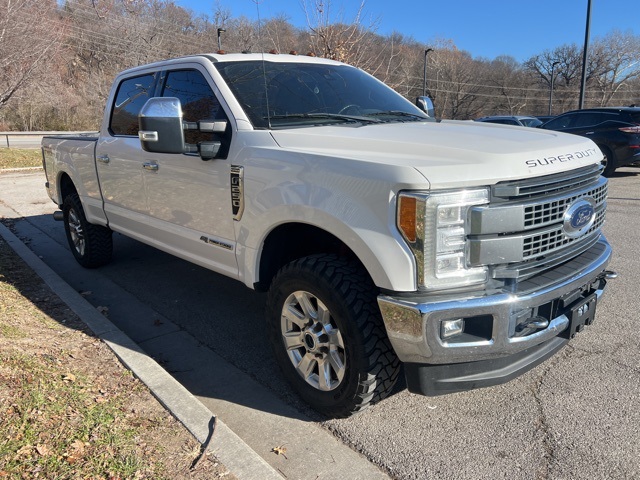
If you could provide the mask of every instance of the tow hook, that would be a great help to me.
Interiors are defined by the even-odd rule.
[[[64,217],[63,212],[58,210],[53,213],[53,219],[56,221],[63,221]]]
[[[602,273],[602,277],[603,277],[608,280],[614,279],[618,277],[618,276],[617,272],[607,270]]]
[[[516,327],[516,331],[520,332],[528,328],[538,330],[546,328],[549,326],[549,321],[545,318],[538,316],[534,316],[529,319]]]

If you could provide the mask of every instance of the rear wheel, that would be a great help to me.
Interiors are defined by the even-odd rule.
[[[396,381],[399,371],[399,362],[388,340],[376,300],[376,289],[366,273],[357,265],[333,255],[315,255],[297,260],[283,267],[272,283],[267,304],[268,330],[276,358],[286,378],[303,399],[319,412],[331,417],[346,417],[358,412],[388,395]]]
[[[84,267],[89,268],[95,268],[106,264],[111,261],[112,253],[112,232],[109,228],[92,224],[87,221],[83,210],[82,205],[77,193],[73,193],[66,196],[63,203],[63,218],[66,235],[71,250],[78,263]]]
[[[611,151],[608,147],[604,146],[600,146],[600,148],[604,156],[604,157],[601,163],[604,168],[602,175],[606,177],[610,176],[614,173],[615,169],[615,160]]]

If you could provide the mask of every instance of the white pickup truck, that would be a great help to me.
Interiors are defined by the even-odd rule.
[[[112,260],[112,232],[120,233],[244,283],[249,288],[269,292],[266,312],[269,337],[285,377],[311,406],[330,417],[348,416],[387,396],[396,381],[402,361],[409,391],[434,396],[507,382],[550,357],[594,319],[596,304],[613,273],[606,269],[612,250],[601,232],[606,210],[607,180],[600,175],[603,155],[589,139],[542,130],[436,119],[363,71],[337,62],[305,56],[261,54],[195,55],[134,68],[119,74],[112,87],[100,132],[93,136],[52,136],[42,139],[48,194],[61,210],[54,217],[63,220],[72,253],[83,267],[97,267]]]

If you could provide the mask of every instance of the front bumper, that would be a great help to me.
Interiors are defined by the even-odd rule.
[[[378,301],[389,338],[400,360],[405,363],[410,391],[429,394],[424,390],[430,387],[435,390],[432,394],[445,393],[505,382],[531,368],[550,356],[563,346],[566,340],[558,337],[570,327],[572,310],[588,298],[599,299],[606,286],[607,267],[612,250],[603,235],[594,246],[576,258],[558,267],[555,275],[546,275],[540,279],[532,279],[515,286],[512,292],[503,291],[488,295],[464,296],[459,295],[411,297],[380,295]],[[446,341],[441,338],[441,321],[465,318],[465,324],[478,323],[480,334],[462,335],[462,340]],[[529,317],[548,319],[548,326],[520,337],[517,333],[519,326],[527,323]],[[437,388],[436,384],[447,384],[448,380],[469,374],[469,381],[457,382],[458,386],[451,390],[454,382],[450,382],[448,387]],[[421,377],[426,376],[434,380],[425,382]]]

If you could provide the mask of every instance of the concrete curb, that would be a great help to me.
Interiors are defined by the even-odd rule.
[[[125,366],[131,370],[151,391],[156,398],[182,423],[201,444],[205,446],[240,480],[282,479],[281,475],[243,441],[184,387],[153,360],[144,353],[141,348],[97,310],[77,292],[73,289],[13,234],[10,230],[0,223],[0,235],[70,309],[92,330],[95,335],[106,343]],[[215,434],[213,429],[215,421]]]
[[[24,173],[33,172],[41,170],[43,170],[43,167],[39,166],[34,166],[36,167],[24,167],[8,168],[0,169],[0,174],[7,173]]]

